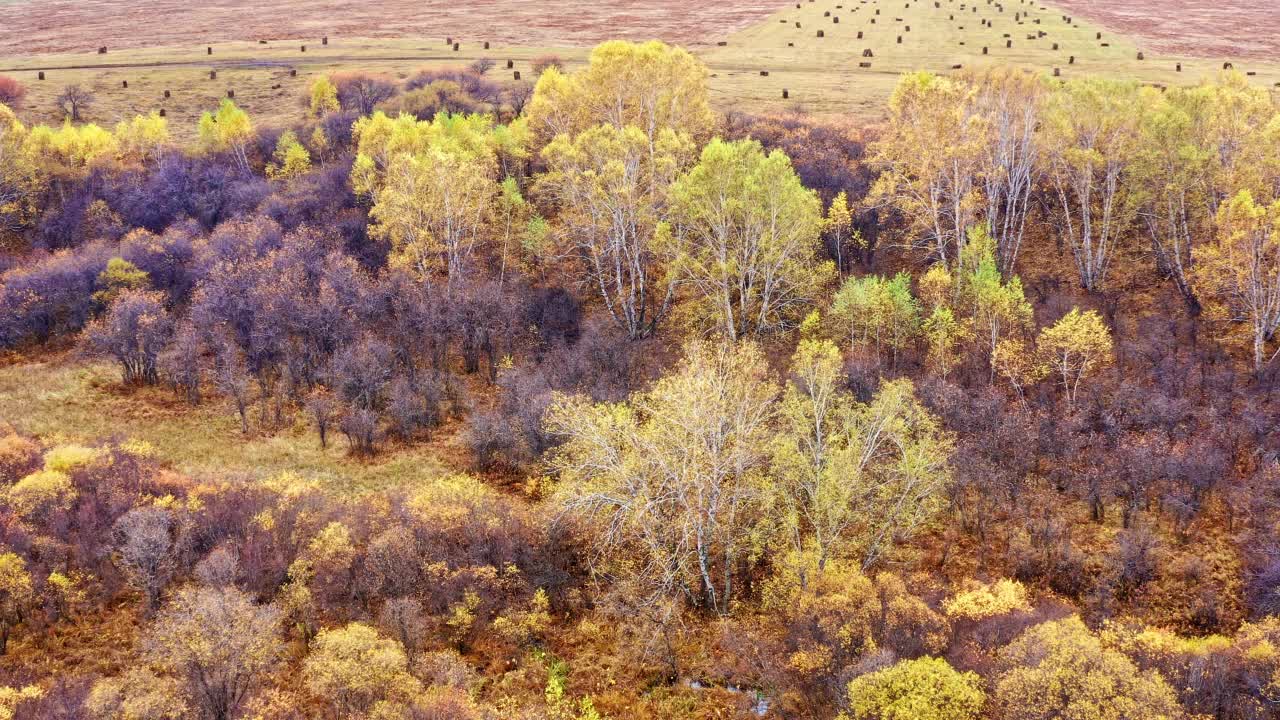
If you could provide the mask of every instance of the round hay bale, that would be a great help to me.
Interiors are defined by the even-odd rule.
[[[228,89],[227,92],[227,98],[232,99],[235,97],[235,93],[233,89]]]
[[[872,49],[868,48],[863,50],[862,57],[869,58],[874,57]]]
[[[210,80],[214,80],[217,78],[217,74],[216,70],[210,70],[209,77]]]
[[[1141,51],[1137,53],[1137,60],[1141,61],[1145,60],[1145,56],[1143,52],[1142,53]]]
[[[98,54],[106,54],[107,52],[107,47],[105,46],[100,46],[97,51]]]
[[[1061,73],[1060,68],[1056,67],[1053,70],[1053,76],[1056,77],[1060,77]]]
[[[816,36],[816,37],[821,38],[825,37],[824,31],[822,30],[818,30]]]
[[[160,108],[158,113],[160,118],[162,118],[166,117],[166,111],[164,108]]]
[[[454,43],[453,46],[453,51],[457,53],[460,49],[460,43]]]
[[[490,42],[486,40],[483,44],[483,49],[487,50],[490,49]]]
[[[1223,67],[1224,71],[1225,70],[1233,69],[1233,64],[1230,62],[1224,62]]]
[[[838,24],[839,22],[839,18],[840,17],[836,16],[832,18],[833,25],[834,24]]]
[[[291,68],[290,71],[290,77],[295,77],[297,76],[297,72],[296,68]]]
[[[37,79],[42,81],[45,80],[45,72],[43,71],[39,71],[37,77]]]
[[[858,30],[856,39],[863,39],[863,31],[859,31]]]
[[[785,87],[782,91],[782,98],[784,99],[788,99],[789,97],[789,92]]]
[[[1069,56],[1069,60],[1068,64],[1074,65],[1075,61],[1075,56]]]
[[[329,41],[328,37],[323,35],[322,40],[322,45],[327,46]]]
[[[163,97],[167,99],[171,97],[171,91],[167,89],[163,91]]]
[[[208,47],[207,48],[207,55],[211,55],[213,54],[213,50],[211,46],[210,46]]]
[[[1006,48],[1012,48],[1012,40],[1007,40],[1006,43]]]
[[[769,71],[765,70],[762,70],[759,72],[760,76],[766,77],[769,76]]]
[[[513,69],[514,65],[513,60],[509,59],[506,62],[506,68],[509,69]]]
[[[514,71],[514,72],[513,76],[514,80],[519,80],[521,79],[521,75],[520,71]]]
[[[985,46],[982,49],[982,54],[984,55],[988,55],[989,53],[989,47]]]
[[[128,81],[123,79],[122,84],[122,88],[127,89],[128,87]]]
[[[1182,72],[1182,65],[1180,62],[1176,64],[1176,72]]]
[[[859,62],[859,67],[862,68],[870,68],[873,64],[869,62]]]
[[[903,38],[900,34],[896,39],[897,44],[902,44],[903,42]]]
[[[301,45],[300,48],[300,52],[306,52],[306,45]]]

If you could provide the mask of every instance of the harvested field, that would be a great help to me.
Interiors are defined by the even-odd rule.
[[[464,2],[437,0],[385,0],[373,3],[352,3],[335,0],[280,0],[272,2],[237,0],[215,3],[195,3],[181,0],[16,0],[0,4],[0,55],[79,52],[105,45],[110,49],[190,44],[212,44],[236,40],[316,38],[326,34],[348,37],[380,38],[449,36],[464,42],[487,40],[512,45],[539,46],[588,46],[607,39],[660,39],[686,45],[707,44],[759,21],[783,5],[777,0],[610,0],[588,3],[560,0],[521,2],[514,0],[479,0]]]
[[[1280,9],[1273,0],[1103,0],[1055,0],[1054,5],[1107,28],[1139,38],[1147,45],[1167,53],[1200,57],[1247,57],[1273,61],[1280,58]]]

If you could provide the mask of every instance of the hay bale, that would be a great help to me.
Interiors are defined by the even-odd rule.
[[[217,77],[217,71],[215,70],[210,70],[209,77],[210,80],[215,80]]]
[[[454,43],[453,46],[453,51],[457,53],[460,49],[460,43]]]
[[[45,80],[45,72],[43,71],[39,71],[38,74],[37,79],[42,81]]]
[[[961,64],[956,64],[951,66],[953,70],[958,70],[962,69],[963,65]]]
[[[1224,62],[1223,67],[1224,71],[1225,70],[1233,69],[1233,64],[1230,62]]]
[[[859,67],[862,68],[870,68],[873,64],[869,62],[859,62]]]
[[[1012,40],[1008,40],[1007,42],[1006,40],[1006,48],[1012,48]]]
[[[839,22],[839,18],[840,17],[836,16],[832,18],[833,25],[834,24],[838,24]]]
[[[1097,32],[1096,34],[1096,38],[1097,40],[1101,40],[1102,38],[1102,34],[1101,32]]]
[[[446,40],[446,45],[452,45],[453,41],[452,37],[447,37]]]
[[[859,31],[858,30],[856,39],[863,39],[863,31]]]
[[[260,45],[264,45],[267,44],[267,40],[260,39],[258,42]]]
[[[910,25],[906,25],[904,28],[904,32],[910,32],[911,28]]]
[[[227,92],[227,98],[232,99],[234,99],[235,95],[235,93],[233,89],[228,89]]]
[[[822,30],[818,30],[816,36],[816,37],[821,38],[825,37],[824,31]]]
[[[107,47],[105,46],[100,46],[97,51],[98,54],[106,54],[107,52]]]
[[[765,77],[769,76],[769,71],[765,70],[762,70],[759,72],[760,76]]]
[[[128,81],[123,79],[122,84],[122,88],[127,89],[128,87]]]
[[[869,58],[874,57],[873,51],[869,48],[863,50],[862,57]]]
[[[829,17],[831,16],[831,12],[829,11],[825,11],[824,13],[824,17]]]
[[[1258,72],[1254,71],[1247,71],[1246,74],[1248,76],[1256,76]]]
[[[513,60],[509,59],[506,62],[506,68],[509,69],[513,69],[514,65]]]
[[[213,50],[211,46],[207,47],[207,55],[211,55],[210,56],[213,54]]]
[[[727,46],[727,41],[718,41],[716,46]]]
[[[1176,72],[1182,72],[1182,65],[1180,62],[1176,64]]]
[[[789,97],[789,92],[785,87],[782,91],[782,98],[784,99],[788,99]]]
[[[295,69],[290,69],[290,77],[297,77],[297,70]]]
[[[1142,53],[1141,51],[1137,53],[1137,60],[1141,61],[1145,60],[1145,56],[1143,52]]]
[[[322,45],[327,46],[328,44],[328,40],[329,40],[327,36],[323,36],[322,39]]]
[[[1075,56],[1074,55],[1070,56],[1069,55],[1069,60],[1068,64],[1073,65],[1075,62]]]
[[[483,44],[483,49],[487,50],[490,49],[490,42],[486,40]]]
[[[795,22],[795,27],[797,28],[801,28],[801,23],[798,21]]]
[[[989,47],[985,46],[982,49],[982,54],[984,55],[988,55],[989,53]]]
[[[1052,48],[1055,51],[1059,50],[1059,43],[1053,43]]]
[[[514,72],[513,76],[514,80],[519,80],[521,79],[521,75],[520,71],[514,71]]]
[[[158,113],[160,118],[161,116],[162,118],[166,117],[166,111],[164,108],[160,108]]]
[[[1099,45],[1102,47],[1110,47],[1110,43],[1104,42]]]
[[[903,36],[899,35],[896,40],[897,44],[902,44],[903,42]]]
[[[1056,67],[1054,68],[1053,69],[1053,76],[1056,77],[1060,77],[1061,73],[1061,72],[1060,68]]]
[[[794,47],[794,42],[788,42],[788,47]]]
[[[300,52],[306,53],[306,45],[301,45],[300,48]]]
[[[163,91],[163,97],[167,99],[171,97],[171,91],[167,89]]]

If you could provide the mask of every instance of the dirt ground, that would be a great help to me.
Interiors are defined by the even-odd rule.
[[[660,39],[685,45],[706,45],[758,21],[787,4],[782,0],[598,0],[590,3],[571,0],[382,0],[358,3],[341,0],[229,0],[218,2],[175,0],[0,0],[0,55],[12,55],[93,51],[99,47],[128,48],[189,44],[197,45],[236,40],[315,38],[325,35],[373,38],[407,37],[453,37],[463,42],[492,41],[500,44],[534,46],[588,46],[607,39]]]
[[[1172,54],[1229,59],[1246,57],[1272,61],[1280,59],[1280,4],[1275,0],[1054,0],[1053,5],[1116,31],[1128,34],[1148,47]]]

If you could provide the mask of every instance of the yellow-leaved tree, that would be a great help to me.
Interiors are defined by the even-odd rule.
[[[1053,325],[1042,329],[1037,340],[1037,353],[1049,369],[1057,376],[1071,406],[1075,405],[1081,382],[1112,362],[1112,340],[1110,332],[1100,316],[1092,310],[1081,313],[1078,308],[1074,308]]]
[[[832,558],[853,557],[865,569],[881,557],[892,541],[909,539],[918,529],[935,518],[944,506],[944,495],[951,475],[948,462],[952,441],[933,416],[916,399],[911,381],[903,379],[884,383],[869,403],[860,403],[842,386],[841,355],[834,344],[825,340],[803,340],[792,359],[793,382],[784,392],[779,410],[780,427],[772,446],[773,499],[780,512],[783,533],[795,557],[810,556],[819,575]],[[804,569],[799,572],[802,584],[806,581]]]
[[[671,187],[672,219],[659,227],[659,240],[680,283],[689,289],[692,323],[713,328],[730,341],[793,327],[805,316],[817,295],[835,275],[833,263],[818,259],[823,221],[821,203],[816,194],[802,185],[786,154],[777,150],[767,153],[756,140],[728,142],[717,139],[705,146],[699,162]]]
[[[217,112],[204,112],[199,121],[198,128],[199,140],[206,150],[212,152],[227,152],[233,157],[241,171],[246,173],[250,170],[247,150],[255,135],[253,125],[247,113],[241,109],[230,99],[222,99]]]
[[[380,636],[372,627],[359,623],[351,623],[343,627],[322,631],[317,635],[303,664],[302,679],[308,691],[318,700],[326,705],[339,717],[366,717],[370,713],[387,713],[378,717],[402,717],[413,700],[421,691],[421,683],[409,673],[407,656],[398,642]]]
[[[538,80],[525,112],[540,147],[562,134],[573,136],[595,125],[603,123],[619,128],[630,126],[640,129],[655,149],[662,130],[686,132],[697,144],[706,141],[712,132],[714,121],[708,98],[706,67],[692,53],[655,41],[640,43],[609,41],[594,47],[585,68],[567,75],[555,67],[547,68]]]
[[[1280,355],[1280,349],[1270,347],[1280,326],[1280,200],[1269,203],[1257,201],[1250,191],[1242,190],[1220,207],[1218,215],[1218,232],[1213,242],[1200,245],[1193,251],[1196,262],[1193,278],[1196,288],[1204,295],[1212,317],[1225,324],[1229,331],[1235,327],[1245,327],[1246,344],[1250,347],[1254,369],[1258,370]]]
[[[837,717],[843,720],[977,720],[985,702],[981,679],[974,672],[959,672],[942,658],[923,657],[899,662],[887,668],[856,677],[848,686],[849,711]]]

